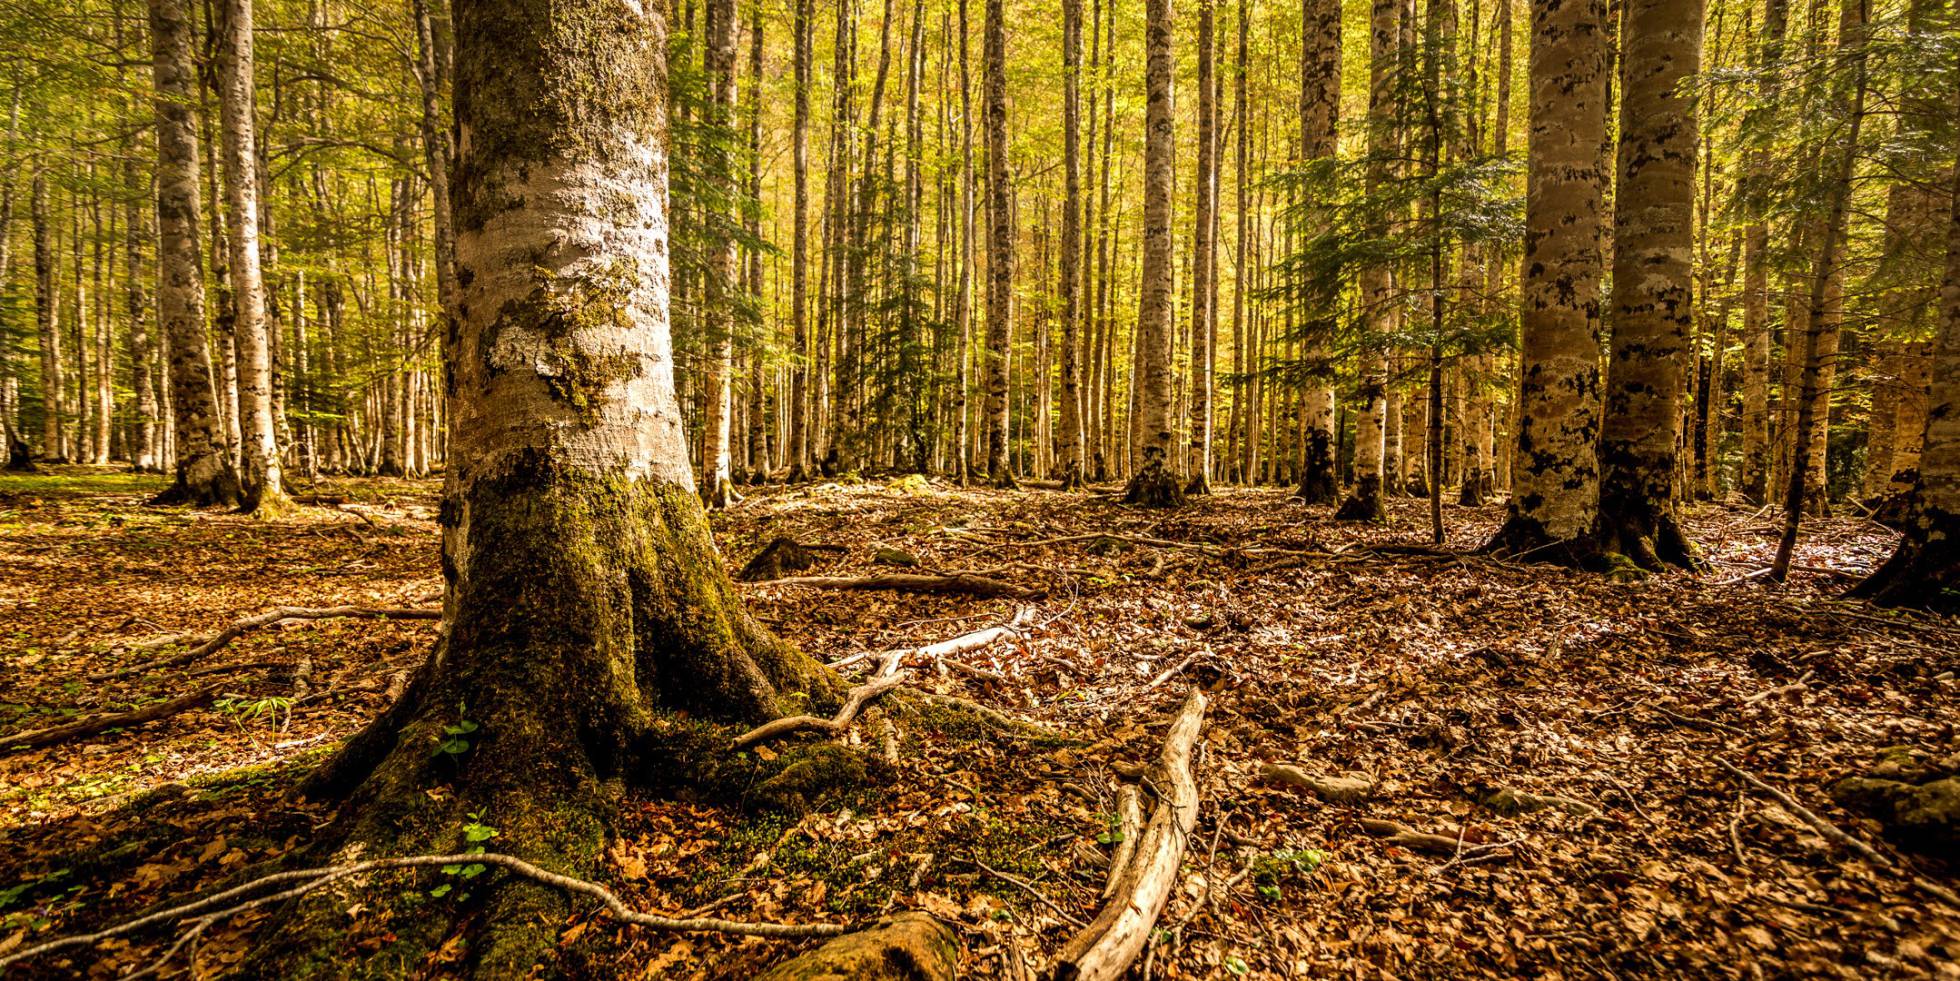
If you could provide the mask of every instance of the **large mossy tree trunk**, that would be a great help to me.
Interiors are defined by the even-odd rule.
[[[1184,501],[1183,488],[1173,468],[1172,371],[1171,346],[1173,323],[1171,214],[1174,159],[1172,90],[1174,62],[1172,47],[1173,15],[1170,0],[1148,0],[1146,7],[1146,113],[1141,290],[1137,333],[1134,438],[1139,451],[1138,467],[1126,489],[1126,503],[1152,507],[1180,507]]]
[[[1623,28],[1624,68],[1618,151],[1619,180],[1615,203],[1612,353],[1600,450],[1601,544],[1651,571],[1667,566],[1693,568],[1698,561],[1678,519],[1677,470],[1684,421],[1683,404],[1693,313],[1693,267],[1697,122],[1691,96],[1681,85],[1699,71],[1703,0],[1632,0],[1626,8]]]
[[[1599,149],[1604,137],[1608,99],[1604,3],[1599,0],[1534,0],[1529,74],[1531,91],[1521,315],[1523,372],[1508,518],[1486,548],[1522,559],[1577,565],[1599,564],[1597,536],[1599,479],[1596,447],[1600,430],[1599,291],[1603,270],[1600,221],[1605,176]]]
[[[1960,165],[1956,165],[1953,192],[1954,207],[1949,224],[1940,331],[1934,343],[1931,383],[1915,486],[1909,496],[1903,538],[1894,554],[1876,572],[1852,590],[1851,595],[1870,599],[1882,605],[1926,607],[1960,613]],[[1954,116],[1960,119],[1960,99],[1955,99]]]
[[[150,0],[149,11],[153,57],[157,148],[156,207],[158,221],[157,328],[167,344],[171,408],[174,414],[175,480],[157,499],[158,503],[181,503],[199,506],[228,506],[238,503],[239,489],[225,449],[204,323],[204,295],[199,218],[201,214],[200,161],[193,110],[196,84],[190,18],[185,0]]]
[[[673,781],[676,766],[652,761],[670,749],[665,710],[748,723],[835,701],[835,684],[820,666],[778,641],[748,616],[718,560],[690,469],[674,385],[670,328],[663,8],[580,0],[463,0],[456,5],[457,143],[454,180],[460,296],[450,344],[451,478],[443,506],[445,615],[438,645],[399,701],[308,782],[310,794],[342,798],[340,855],[455,850],[469,821],[497,827],[494,847],[570,876],[595,872],[615,798],[627,781]],[[338,898],[310,898],[256,968],[266,977],[376,975],[438,947],[470,923],[483,925],[466,943],[465,973],[480,977],[519,977],[552,948],[551,928],[569,908],[556,892],[506,883],[430,916],[396,917],[391,942],[372,952],[346,946]]]

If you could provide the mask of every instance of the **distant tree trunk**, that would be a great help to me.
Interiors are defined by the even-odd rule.
[[[420,134],[425,160],[429,170],[433,212],[434,261],[439,299],[445,320],[444,344],[452,343],[458,290],[456,279],[454,233],[451,210],[449,129],[443,118],[440,100],[449,87],[446,69],[449,60],[440,49],[443,36],[431,14],[430,0],[411,0],[411,12],[416,36],[417,78],[421,97]]]
[[[1599,486],[1597,443],[1600,430],[1599,287],[1603,269],[1600,228],[1604,175],[1598,148],[1606,130],[1607,93],[1604,6],[1601,0],[1534,0],[1525,244],[1521,308],[1523,378],[1509,515],[1488,548],[1522,559],[1577,565],[1596,565]]]
[[[229,216],[227,225],[240,381],[240,430],[243,443],[243,507],[250,512],[273,516],[289,508],[283,485],[273,409],[272,366],[260,252],[260,199],[257,176],[252,0],[223,0],[219,78],[226,194]]]
[[[1615,226],[1612,351],[1599,456],[1601,543],[1646,569],[1658,570],[1665,564],[1692,569],[1698,560],[1678,520],[1677,472],[1694,305],[1695,168],[1699,137],[1694,104],[1681,86],[1699,73],[1703,0],[1628,0],[1623,31],[1625,76],[1620,115]]]
[[[748,78],[748,140],[746,161],[748,176],[744,203],[745,221],[750,238],[759,244],[762,240],[760,199],[762,192],[761,123],[764,106],[762,100],[762,82],[764,63],[764,20],[760,4],[756,3],[751,20]],[[762,483],[771,471],[770,444],[766,415],[765,370],[765,344],[763,332],[759,329],[749,345],[748,463],[751,483]],[[763,254],[760,246],[747,248],[748,265],[746,275],[748,301],[759,312],[763,302]]]
[[[987,474],[995,487],[1014,487],[1008,456],[1009,401],[1007,397],[1013,314],[1013,283],[1015,256],[1013,203],[1009,172],[1007,127],[1005,34],[1003,0],[987,0],[984,46],[986,65],[985,83],[988,173],[989,285],[987,309]]]
[[[1186,494],[1209,494],[1212,453],[1212,403],[1215,357],[1212,340],[1216,301],[1216,219],[1218,186],[1217,165],[1217,91],[1215,65],[1215,0],[1198,0],[1196,156],[1191,305],[1189,407],[1190,423],[1189,481]]]
[[[1080,356],[1083,314],[1083,283],[1079,267],[1082,259],[1081,124],[1081,96],[1082,0],[1062,0],[1064,95],[1064,199],[1059,262],[1060,290],[1062,294],[1061,380],[1062,398],[1059,415],[1058,476],[1065,490],[1077,488],[1083,481],[1083,446],[1084,442]]]
[[[813,355],[808,310],[809,285],[808,268],[808,140],[812,62],[812,0],[795,0],[794,29],[794,114],[792,144],[794,211],[792,239],[792,273],[791,296],[793,340],[796,358],[792,368],[789,414],[789,480],[796,483],[807,478],[811,460],[810,419],[811,395],[809,382]]]
[[[1399,477],[1399,468],[1390,461],[1389,427],[1393,422],[1388,387],[1389,361],[1382,348],[1395,323],[1392,268],[1378,261],[1361,269],[1359,280],[1363,340],[1356,397],[1362,408],[1356,417],[1353,490],[1336,511],[1337,519],[1376,522],[1386,520],[1382,504],[1385,478]],[[1370,22],[1370,79],[1365,181],[1368,193],[1374,194],[1391,180],[1396,141],[1395,89],[1400,53],[1398,0],[1373,0]],[[1386,236],[1386,228],[1371,229],[1371,237]]]
[[[736,501],[731,472],[731,432],[733,341],[735,325],[737,241],[726,229],[741,218],[733,209],[709,223],[703,318],[707,359],[702,377],[705,409],[701,493],[709,509],[722,508]],[[728,129],[734,123],[737,25],[735,0],[709,0],[705,7],[706,35],[705,59],[710,100],[708,125],[717,132],[703,162],[710,180],[720,186],[719,198],[732,203],[737,192],[733,163],[725,149]]]
[[[1803,514],[1825,502],[1828,489],[1813,468],[1823,461],[1822,435],[1829,409],[1829,378],[1824,363],[1835,358],[1837,342],[1836,318],[1841,315],[1841,283],[1845,236],[1869,81],[1865,40],[1868,22],[1867,0],[1842,0],[1836,56],[1836,100],[1846,113],[1843,134],[1831,147],[1820,149],[1818,163],[1828,191],[1825,209],[1815,229],[1815,252],[1808,278],[1807,316],[1801,345],[1802,365],[1781,540],[1769,574],[1772,581],[1783,582],[1791,563]]]
[[[1317,296],[1309,313],[1303,345],[1307,371],[1301,417],[1304,450],[1298,495],[1309,505],[1336,504],[1340,499],[1340,484],[1334,458],[1338,434],[1335,428],[1335,397],[1332,355],[1338,296]],[[1332,161],[1337,152],[1342,50],[1341,6],[1338,0],[1302,0],[1301,109],[1301,162]]]
[[[125,309],[129,322],[129,348],[131,356],[131,382],[135,403],[135,416],[130,432],[129,458],[133,469],[139,472],[152,472],[160,469],[157,459],[159,409],[156,389],[153,383],[156,340],[149,323],[149,296],[145,287],[144,248],[152,238],[148,207],[149,189],[140,172],[134,145],[127,147],[123,166],[125,188],[129,195],[124,211]]]
[[[835,681],[754,622],[722,569],[695,489],[674,386],[669,328],[664,23],[660,8],[586,0],[463,0],[456,5],[456,117],[463,133],[453,171],[462,322],[451,357],[454,490],[444,514],[445,617],[436,647],[395,705],[349,743],[307,786],[315,799],[341,796],[345,848],[390,853],[449,849],[469,813],[494,816],[500,848],[569,876],[595,875],[623,778],[686,781],[688,761],[663,710],[748,723],[779,716],[792,707],[791,692],[834,706]],[[244,972],[257,977],[311,978],[384,973],[438,949],[461,923],[440,913],[398,920],[388,946],[363,956],[342,943],[343,905],[323,896],[300,903]],[[478,978],[523,977],[550,952],[570,904],[558,891],[513,882],[491,886],[455,915],[490,924],[471,943],[467,974]],[[461,751],[431,753],[435,741],[468,722]]]
[[[1137,469],[1126,490],[1127,503],[1156,507],[1177,507],[1183,504],[1183,488],[1173,468],[1174,436],[1171,413],[1172,394],[1173,268],[1171,222],[1174,175],[1173,16],[1171,0],[1146,0],[1146,114],[1142,261],[1139,311],[1136,338],[1136,421],[1132,429],[1140,452]]]
[[[1770,378],[1772,373],[1773,343],[1769,317],[1769,227],[1766,217],[1772,168],[1769,151],[1759,146],[1746,151],[1742,201],[1750,222],[1743,230],[1744,299],[1743,304],[1742,450],[1741,495],[1750,503],[1768,503],[1772,466]],[[1743,132],[1755,140],[1768,140],[1767,130],[1776,124],[1775,108],[1781,94],[1781,66],[1787,19],[1787,0],[1766,0],[1762,42],[1755,53],[1754,64],[1761,77],[1752,109],[1744,116]]]
[[[1915,484],[1909,497],[1903,537],[1896,551],[1876,572],[1852,590],[1850,594],[1886,606],[1919,606],[1960,613],[1960,164],[1953,171],[1952,207],[1947,232],[1947,256],[1939,331],[1933,346],[1930,393]],[[1955,120],[1960,120],[1960,99],[1950,105]]]
[[[64,403],[64,384],[60,336],[55,317],[55,291],[56,261],[53,253],[52,232],[48,211],[47,179],[44,171],[37,171],[33,177],[30,200],[30,216],[34,255],[36,328],[40,343],[42,418],[42,457],[66,461],[68,456],[63,425]]]
[[[969,9],[967,0],[959,0],[958,9],[961,140],[959,250],[954,316],[958,338],[956,357],[954,467],[956,480],[962,486],[968,485],[972,476],[971,394],[973,281],[976,249],[974,232],[976,175],[974,167],[971,83],[969,59]]]
[[[200,158],[192,106],[195,91],[192,31],[185,0],[148,0],[153,59],[158,160],[156,177],[158,229],[157,315],[159,333],[167,339],[175,445],[175,481],[157,501],[202,506],[234,505],[239,500],[239,488],[224,447],[206,339],[200,229]]]

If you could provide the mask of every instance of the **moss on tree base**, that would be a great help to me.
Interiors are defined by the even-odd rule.
[[[1960,516],[1926,510],[1913,516],[1896,550],[1878,569],[1848,592],[1847,596],[1868,600],[1879,606],[1917,608],[1943,613],[1960,613]]]
[[[1386,517],[1382,504],[1382,482],[1379,476],[1371,474],[1363,474],[1357,480],[1354,490],[1341,504],[1334,516],[1335,520],[1375,523],[1385,522]]]

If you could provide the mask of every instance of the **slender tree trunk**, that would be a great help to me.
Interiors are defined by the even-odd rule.
[[[1694,549],[1680,526],[1676,491],[1683,418],[1684,366],[1689,364],[1693,313],[1695,165],[1699,139],[1695,107],[1681,85],[1699,72],[1703,0],[1628,0],[1623,32],[1625,80],[1621,102],[1615,223],[1612,353],[1600,450],[1602,546],[1622,553],[1642,568],[1657,570],[1664,565],[1695,567]]]
[[[1217,93],[1215,63],[1215,0],[1198,0],[1197,59],[1196,168],[1194,178],[1194,209],[1191,305],[1189,397],[1190,441],[1188,494],[1209,494],[1212,448],[1212,402],[1215,355],[1212,342],[1216,287],[1217,136]]]
[[[702,423],[706,439],[703,455],[701,493],[709,509],[725,507],[736,500],[731,474],[731,428],[734,315],[737,291],[737,241],[725,229],[740,221],[739,212],[729,211],[710,224],[704,303],[704,329],[708,360],[702,378],[706,413]],[[735,120],[735,96],[737,15],[735,0],[709,0],[704,11],[707,35],[705,52],[710,100],[708,125],[719,132],[705,156],[708,178],[720,185],[720,199],[733,203],[737,192],[733,162],[725,149],[727,132]]]
[[[1597,564],[1599,472],[1596,446],[1600,432],[1599,287],[1603,271],[1600,227],[1604,174],[1599,149],[1606,130],[1607,94],[1604,5],[1600,0],[1533,0],[1533,42],[1530,47],[1530,134],[1527,169],[1526,231],[1522,286],[1523,378],[1508,520],[1487,547],[1523,559],[1578,565]]]
[[[791,313],[795,359],[792,370],[789,416],[789,482],[806,480],[811,459],[810,420],[810,374],[813,355],[808,310],[809,287],[808,274],[808,141],[812,63],[812,0],[795,0],[794,26],[794,113],[792,139],[793,198]]]
[[[1062,0],[1063,27],[1064,195],[1059,264],[1060,289],[1062,301],[1060,433],[1057,448],[1059,456],[1058,475],[1064,489],[1073,489],[1082,484],[1084,443],[1080,354],[1082,333],[1084,285],[1079,267],[1082,257],[1081,126],[1081,96],[1082,0]]]
[[[311,796],[342,795],[346,848],[411,852],[448,848],[468,814],[494,815],[500,848],[574,877],[594,874],[623,777],[686,783],[690,766],[669,712],[748,722],[784,714],[792,691],[834,705],[835,684],[821,667],[781,643],[750,618],[720,565],[694,485],[674,387],[669,326],[663,15],[654,8],[584,0],[465,0],[458,3],[456,113],[461,133],[454,191],[462,322],[450,360],[453,489],[443,517],[446,591],[440,641],[399,701],[312,779]],[[437,949],[462,924],[438,912],[397,922],[391,943],[370,954],[345,949],[341,903],[324,897],[300,903],[275,944],[256,952],[247,974],[294,979],[384,972]],[[549,952],[570,905],[557,890],[499,884],[457,915],[493,925],[471,943],[465,974],[482,979],[524,976]],[[431,753],[431,745],[468,723],[459,751]]]
[[[1005,34],[1003,0],[987,0],[984,44],[986,65],[985,88],[987,133],[989,254],[988,259],[986,446],[988,478],[995,487],[1014,486],[1008,458],[1009,403],[1007,398],[1013,321],[1013,283],[1015,256],[1015,233],[1008,156]]]
[[[175,482],[159,497],[160,502],[212,506],[236,504],[240,491],[224,447],[206,338],[199,219],[202,213],[196,122],[193,117],[195,83],[191,25],[185,0],[149,0],[158,152],[157,176],[158,256],[157,295],[158,330],[168,341],[168,359],[175,442]]]
[[[441,51],[443,35],[431,13],[430,0],[411,0],[410,11],[416,36],[417,78],[421,100],[420,110],[421,142],[429,173],[433,212],[434,261],[439,300],[445,319],[444,344],[453,343],[458,287],[456,280],[454,234],[451,203],[449,131],[442,114],[441,99],[449,86],[446,52]]]
[[[63,425],[64,407],[64,384],[60,332],[56,324],[55,297],[56,260],[53,253],[52,232],[48,210],[47,176],[38,170],[33,177],[30,200],[30,217],[34,256],[36,328],[40,343],[42,420],[42,438],[41,455],[45,458],[65,461],[68,456]]]
[[[243,446],[242,502],[247,511],[273,517],[287,509],[273,409],[272,368],[260,254],[260,205],[256,160],[253,30],[253,0],[224,0],[220,48],[219,90],[222,114],[223,155],[229,220],[227,225],[240,382],[240,429]]]
[[[1829,381],[1824,364],[1836,357],[1836,319],[1842,304],[1841,283],[1845,236],[1868,87],[1866,40],[1868,0],[1842,0],[1837,52],[1837,100],[1846,113],[1842,139],[1819,155],[1827,190],[1826,209],[1816,229],[1816,251],[1809,274],[1806,326],[1802,342],[1802,366],[1782,535],[1769,577],[1779,583],[1787,577],[1802,517],[1812,502],[1827,498],[1827,489],[1812,468],[1822,462],[1821,434],[1828,417]]]
[[[1173,263],[1171,230],[1174,172],[1173,19],[1172,0],[1146,0],[1146,114],[1142,261],[1139,311],[1136,338],[1135,422],[1132,429],[1139,453],[1138,466],[1125,494],[1128,503],[1156,507],[1177,507],[1183,504],[1183,488],[1174,470],[1172,404]]]

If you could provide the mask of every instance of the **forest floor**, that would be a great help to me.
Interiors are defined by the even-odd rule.
[[[1033,600],[825,590],[768,582],[741,586],[757,616],[819,659],[917,646],[1028,615],[1022,636],[954,658],[977,671],[921,669],[921,682],[1073,736],[1048,743],[907,723],[880,789],[797,813],[703,801],[630,798],[605,879],[633,907],[668,914],[708,907],[727,919],[842,922],[919,907],[960,925],[967,976],[1036,973],[1097,906],[1111,839],[1113,769],[1155,759],[1167,719],[1193,681],[1213,688],[1196,770],[1203,803],[1177,889],[1141,970],[1149,977],[1960,977],[1960,913],[1912,884],[1913,875],[1956,886],[1960,862],[1895,851],[1873,823],[1834,804],[1828,786],[1897,755],[1938,756],[1960,750],[1960,622],[1876,610],[1833,597],[1888,553],[1896,537],[1862,518],[1808,524],[1788,586],[1750,577],[1774,551],[1772,519],[1752,509],[1708,505],[1691,516],[1713,571],[1623,580],[1470,556],[1375,550],[1425,540],[1423,502],[1399,499],[1385,528],[1340,524],[1274,490],[1228,490],[1167,515],[1052,491],[968,491],[917,479],[759,489],[714,522],[731,571],[777,535],[836,546],[815,574],[871,573],[875,547],[904,549],[931,569],[981,571],[1041,591]],[[0,736],[215,688],[211,704],[149,725],[0,756],[0,953],[188,896],[308,845],[330,814],[287,795],[302,773],[384,707],[392,680],[430,649],[430,621],[327,618],[262,629],[186,666],[101,677],[183,648],[142,646],[167,634],[207,634],[272,606],[430,606],[439,590],[434,482],[332,481],[299,489],[321,503],[280,522],[143,505],[157,479],[62,467],[52,475],[0,478]],[[575,977],[744,978],[795,949],[782,941],[624,929],[583,903],[561,937],[559,972]],[[152,962],[175,937],[159,930],[30,965],[36,976],[115,977]],[[223,974],[265,921],[262,909],[213,928],[192,947],[193,977]],[[1885,865],[1849,853],[1719,763],[1731,762],[1882,851]],[[1329,802],[1261,777],[1268,762],[1355,780],[1352,799]],[[1474,549],[1501,519],[1500,506],[1447,509],[1451,548]],[[349,906],[349,944],[386,939],[386,895]],[[1363,821],[1388,819],[1447,840],[1427,849],[1369,834]],[[417,971],[440,977],[444,952]]]

